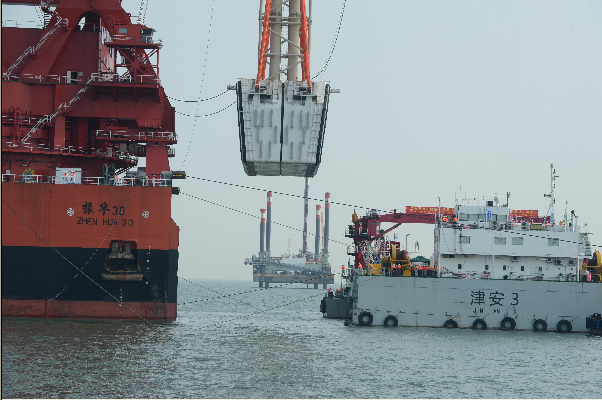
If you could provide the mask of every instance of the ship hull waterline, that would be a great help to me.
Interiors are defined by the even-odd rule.
[[[360,326],[359,315],[365,311],[372,316],[372,325],[384,325],[387,316],[395,316],[399,326],[418,327],[443,327],[448,320],[454,320],[459,328],[472,328],[477,319],[485,321],[485,329],[502,329],[502,321],[506,318],[511,318],[515,322],[514,330],[534,330],[534,322],[540,320],[545,321],[546,331],[557,331],[560,321],[569,321],[572,332],[586,332],[586,318],[599,310],[602,305],[602,285],[589,282],[572,282],[472,279],[397,277],[367,276],[357,276],[354,289],[357,291],[355,307],[352,313],[352,323]]]
[[[122,187],[95,185],[74,185],[2,183],[2,317],[149,319],[175,320],[177,315],[178,228],[171,218],[171,188]],[[111,265],[112,244],[118,243],[121,250],[126,242],[131,246],[132,268],[121,270]]]

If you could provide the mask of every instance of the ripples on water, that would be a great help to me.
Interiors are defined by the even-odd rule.
[[[204,286],[225,294],[254,291],[229,298],[214,299],[215,293],[181,280],[179,288],[178,321],[171,323],[153,323],[152,327],[141,321],[121,321],[2,319],[2,398],[75,398],[92,397],[115,398],[477,398],[600,398],[599,374],[602,369],[602,338],[581,334],[456,330],[421,328],[345,327],[342,321],[323,319],[318,310],[321,296],[273,310],[241,318],[252,313],[310,297],[324,292],[299,286],[256,291],[256,284],[246,281],[195,281]]]

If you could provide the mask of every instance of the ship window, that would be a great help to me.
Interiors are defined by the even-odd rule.
[[[494,237],[494,244],[497,245],[505,245],[506,243],[506,238],[504,237]]]
[[[128,29],[126,28],[118,28],[118,33],[122,34],[124,33],[128,33]]]
[[[521,267],[521,271],[522,271],[526,270],[524,268],[526,267],[522,266]]]
[[[459,243],[466,243],[464,244],[470,243],[470,236],[460,236],[459,241]]]
[[[538,271],[542,272],[540,271],[542,271],[542,267],[538,267]]]
[[[462,269],[462,265],[460,264],[458,264],[458,269]]]
[[[503,270],[506,270],[506,265],[503,265]]]
[[[485,265],[485,270],[489,270],[489,266],[487,265]]]
[[[557,238],[548,238],[548,246],[559,246],[559,239]]]
[[[513,237],[512,240],[512,245],[523,245],[524,238],[522,237]]]

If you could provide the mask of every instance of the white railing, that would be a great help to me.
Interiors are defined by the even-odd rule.
[[[171,179],[151,178],[144,178],[139,181],[134,177],[118,177],[116,178],[109,178],[111,186],[137,186],[138,181],[141,186],[150,187],[170,187]],[[56,177],[48,175],[32,175],[10,174],[2,174],[2,182],[35,183],[41,183],[56,184]],[[105,178],[101,177],[81,177],[81,184],[90,185],[104,185]]]
[[[21,151],[21,149],[27,149],[32,152],[35,151],[54,152],[58,152],[61,154],[86,155],[94,157],[102,157],[120,160],[124,160],[133,163],[137,165],[139,158],[138,156],[130,154],[126,152],[115,151],[115,152],[108,153],[99,149],[91,149],[88,151],[81,148],[76,148],[72,146],[53,148],[45,144],[23,143],[15,143],[8,141],[2,143],[2,148],[9,150],[13,150],[17,148]],[[141,148],[145,148],[145,146],[140,146]]]
[[[36,54],[43,49],[58,32],[61,28],[68,25],[68,19],[63,19],[54,11],[51,12],[57,19],[56,24],[41,38],[37,44],[26,49],[22,55],[11,65],[3,75],[3,77],[10,77],[13,75],[26,59],[28,59],[31,55]]]
[[[25,21],[25,23],[20,22],[16,20],[6,20],[2,22],[2,27],[17,28],[36,28],[41,29],[45,27],[37,21]]]
[[[147,78],[146,81],[150,81],[154,83],[159,84],[161,83],[160,78],[155,75],[138,75],[138,78],[140,78],[140,82],[144,82],[146,80],[143,78]]]
[[[131,78],[129,76],[125,77],[115,73],[94,73],[90,76],[97,82],[131,82]]]
[[[30,175],[8,174],[2,174],[2,182],[14,182],[37,183],[54,183],[54,176],[36,175]]]
[[[110,36],[112,41],[125,41],[132,40],[132,37],[126,35],[122,35],[118,34],[116,35],[112,35]]]
[[[170,179],[150,178],[145,178],[139,181],[134,177],[118,177],[116,178],[109,178],[112,186],[137,186],[137,182],[141,182],[141,186],[150,187],[170,187]],[[102,177],[81,177],[81,184],[96,185],[103,185],[106,179]]]
[[[153,132],[155,131],[147,132],[143,131],[135,132],[124,130],[96,130],[96,137],[112,139],[127,138],[132,138],[140,140],[149,139],[156,139],[177,140],[176,132],[169,132],[165,131]]]

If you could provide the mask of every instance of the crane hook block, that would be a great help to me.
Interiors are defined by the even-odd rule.
[[[312,177],[316,175],[321,159],[327,117],[330,89],[329,85],[324,82],[286,81],[270,80],[260,80],[258,85],[255,79],[241,79],[236,86],[240,150],[243,167],[247,175]]]

